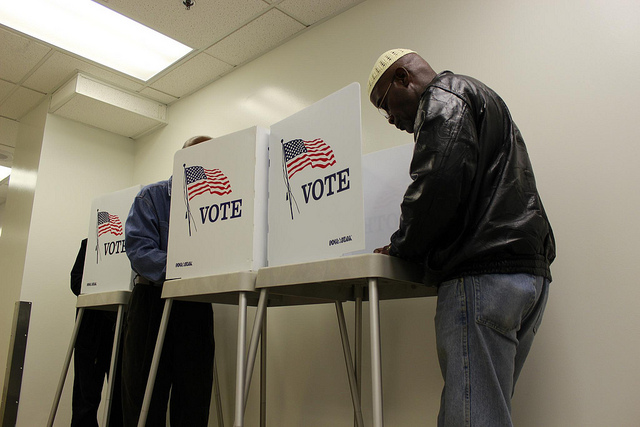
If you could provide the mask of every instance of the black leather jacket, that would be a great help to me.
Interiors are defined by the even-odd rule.
[[[499,273],[527,273],[551,278],[550,265],[555,257],[554,236],[536,187],[533,171],[523,139],[504,102],[494,91],[475,79],[446,71],[436,76],[422,95],[414,127],[415,148],[410,170],[412,181],[404,196],[399,230],[391,238],[390,254],[424,264],[427,281],[452,279],[468,275]]]

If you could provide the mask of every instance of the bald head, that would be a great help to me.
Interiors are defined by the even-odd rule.
[[[421,56],[414,52],[410,52],[403,55],[385,65],[385,70],[379,75],[370,92],[370,101],[377,108],[381,110],[388,119],[389,123],[394,125],[399,129],[413,134],[413,127],[420,99],[423,92],[436,75],[435,71],[431,67]],[[372,75],[376,71],[375,66]]]
[[[212,139],[210,136],[207,136],[201,135],[199,136],[195,136],[190,138],[184,143],[182,149],[187,148]]]

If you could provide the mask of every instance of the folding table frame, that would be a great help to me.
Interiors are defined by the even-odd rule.
[[[263,321],[256,324],[259,329],[253,328],[251,342],[256,344],[251,347],[245,361],[246,345],[247,311],[247,305],[257,306],[256,317],[264,318],[267,299],[262,300],[262,304],[258,304],[258,295],[255,291],[256,271],[244,271],[196,278],[172,280],[167,281],[163,284],[162,297],[165,301],[164,309],[146,389],[141,414],[137,425],[141,427],[145,425],[151,400],[151,396],[170,315],[173,300],[238,305],[238,330],[236,382],[235,417],[235,426],[242,427],[244,423],[244,413],[259,340],[261,334],[266,335]],[[317,299],[309,299],[298,297],[275,296],[267,301],[272,305],[284,305],[318,303]],[[261,394],[261,426],[266,425],[265,408],[266,395],[263,388]],[[218,425],[222,427],[222,414],[218,404]],[[262,372],[265,372],[265,357],[261,357]],[[218,386],[214,383],[217,395],[219,396]],[[263,353],[266,344],[263,336]]]
[[[116,291],[92,294],[83,294],[78,296],[76,306],[78,309],[76,320],[71,339],[54,399],[48,422],[46,427],[52,427],[59,404],[65,380],[68,372],[78,333],[85,309],[89,309],[111,311],[117,311],[117,318],[115,328],[113,345],[110,366],[110,373],[107,384],[107,395],[105,403],[104,420],[103,425],[107,426],[109,423],[110,411],[114,385],[113,376],[116,370],[117,357],[120,345],[124,311],[130,300],[131,291]]]
[[[370,318],[373,427],[383,427],[382,380],[379,300],[436,296],[437,287],[423,285],[423,273],[417,265],[390,256],[378,254],[364,254],[312,262],[263,268],[259,270],[256,282],[256,290],[260,291],[259,305],[266,299],[274,296],[312,298],[331,301],[335,301],[348,370],[357,426],[361,427],[363,423],[360,411],[360,376],[354,377],[351,372],[351,358],[341,301],[356,301],[356,372],[360,367],[361,327],[362,300],[370,302]],[[256,317],[256,322],[262,322],[261,317]],[[253,329],[260,328],[256,324]]]

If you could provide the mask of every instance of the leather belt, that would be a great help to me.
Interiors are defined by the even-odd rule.
[[[153,285],[155,284],[142,276],[138,275],[135,279],[134,282],[137,286],[137,284],[149,285]]]

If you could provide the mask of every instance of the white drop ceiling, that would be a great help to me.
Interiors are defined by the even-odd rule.
[[[0,24],[0,164],[10,167],[16,139],[16,124],[29,112],[80,73],[135,96],[168,106],[287,41],[309,28],[339,14],[364,0],[197,0],[191,9],[187,10],[181,0],[95,0],[99,3],[179,41],[193,48],[193,52],[167,69],[145,82],[82,58],[41,41],[26,36]],[[105,115],[105,105],[85,101],[81,105],[82,114],[68,117],[99,127],[92,118]],[[140,135],[139,124],[116,120],[128,129],[107,129],[127,136]],[[0,184],[0,204],[5,202],[7,179]],[[132,129],[139,129],[132,135]],[[133,121],[142,120],[134,117]]]

